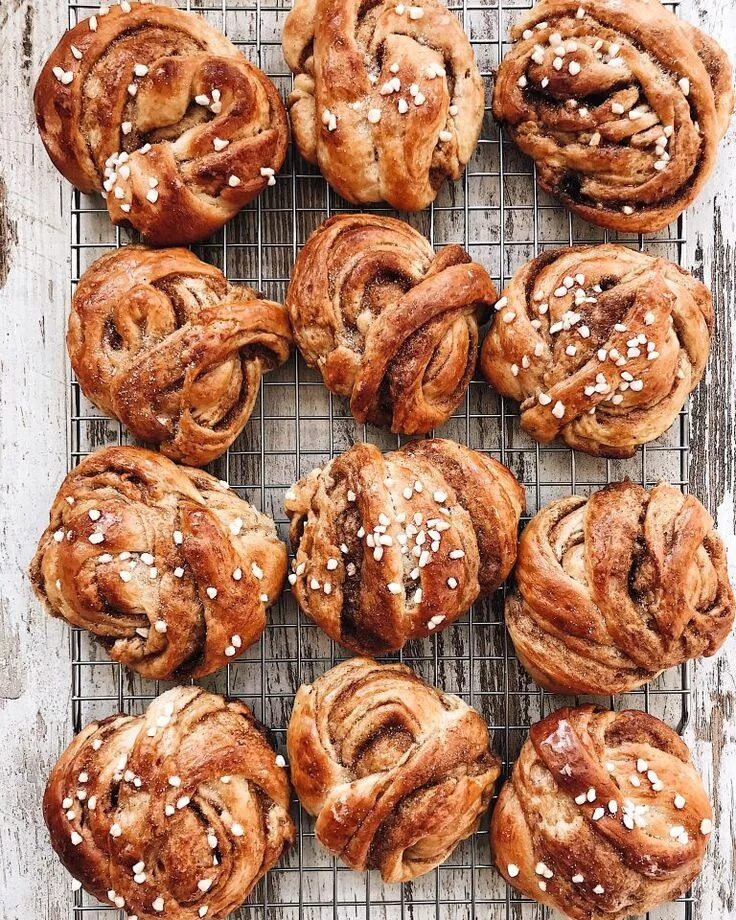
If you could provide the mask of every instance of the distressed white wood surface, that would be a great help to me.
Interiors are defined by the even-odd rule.
[[[34,0],[0,0],[0,68],[5,86],[0,98],[0,599],[0,727],[2,775],[0,786],[1,920],[65,920],[70,917],[69,878],[52,856],[38,807],[46,774],[71,734],[69,631],[44,615],[32,597],[24,574],[38,534],[45,524],[50,500],[67,467],[67,385],[63,348],[64,316],[69,294],[69,192],[49,164],[34,128],[31,93],[40,64],[66,25],[66,2],[38,5]],[[733,372],[736,331],[736,132],[732,129],[719,155],[718,167],[706,191],[688,215],[687,264],[712,287],[717,311],[715,341],[706,382],[693,401],[691,485],[693,490],[716,516],[720,531],[731,544],[731,564],[736,563],[733,534],[736,515],[734,437],[736,413]],[[717,659],[695,664],[691,720],[686,735],[713,796],[716,825],[705,869],[696,887],[695,920],[736,917],[734,885],[734,831],[736,760],[736,643],[733,638]],[[685,0],[681,14],[713,34],[736,60],[736,7],[731,0]],[[269,700],[257,676],[259,655],[295,655],[277,627],[267,651],[250,654],[254,670],[227,678],[227,689],[263,696],[264,720],[278,727],[285,724],[289,706],[279,699]],[[482,868],[472,881],[464,871],[442,873],[438,898],[465,898],[472,883],[481,897],[503,897],[504,887],[494,872]],[[274,912],[272,904],[295,897],[296,876],[283,874],[274,878],[268,915],[297,920],[294,912]],[[333,874],[329,871],[306,878],[302,894],[308,901],[327,902],[332,896]],[[104,668],[90,683],[109,692],[136,695],[146,691],[139,680],[127,674],[119,686]],[[362,877],[340,872],[341,896],[363,901],[366,889]],[[259,280],[262,268],[241,250],[227,271]],[[282,221],[265,217],[264,238],[293,241],[284,228],[292,218],[288,213]],[[116,427],[103,421],[85,434],[89,447],[115,437]],[[329,656],[331,649],[315,631],[304,639],[307,657]],[[271,667],[267,691],[291,690],[295,677]],[[105,245],[115,239],[104,217],[84,230]],[[448,664],[440,681],[448,690],[464,690],[463,676]],[[303,392],[303,405],[324,412],[324,392],[319,388]],[[346,446],[354,431],[349,423],[334,422],[335,447]],[[511,714],[521,724],[534,717],[538,701],[533,698]],[[286,422],[267,429],[282,445],[295,436]],[[288,274],[290,245],[273,255],[280,275]],[[522,180],[506,182],[506,205],[524,193]],[[399,920],[401,908],[375,906],[370,916]],[[251,35],[252,12],[238,12],[235,27]],[[414,885],[414,898],[435,897],[430,882]],[[445,645],[448,654],[467,641],[467,627]],[[436,916],[433,904],[407,912],[418,919]],[[682,912],[664,908],[652,915],[657,920],[683,917]],[[267,511],[280,505],[280,494],[260,495]],[[309,920],[333,915],[330,907],[305,911]],[[446,906],[440,916],[469,918],[469,913]],[[538,917],[536,909],[514,907],[514,917]],[[247,458],[237,472],[244,482],[253,479]],[[499,210],[490,210],[488,227],[497,234]],[[311,866],[319,864],[320,854],[306,841]],[[376,900],[388,893],[372,878],[371,890]],[[493,920],[505,917],[506,911],[478,908]],[[495,182],[481,188],[498,206]],[[286,482],[293,474],[286,459],[279,473]],[[364,909],[342,910],[340,916],[364,917]],[[101,715],[118,708],[113,700],[100,704]],[[578,456],[578,475],[594,468]],[[426,214],[411,220],[428,233]],[[266,920],[263,910],[243,913],[244,917]],[[486,715],[490,722],[498,717],[491,700]],[[93,718],[92,706],[83,707],[82,720]],[[246,436],[246,446],[258,448],[258,438]],[[279,52],[268,47],[266,66]],[[84,651],[105,660],[90,644]],[[317,462],[317,458],[303,459],[305,469]],[[86,264],[102,251],[90,250]],[[671,722],[679,715],[679,705],[674,705]],[[112,916],[92,911],[87,918]],[[497,277],[501,265],[488,265]],[[315,439],[322,423],[313,422]],[[463,438],[462,424],[454,435]]]
[[[50,849],[39,806],[47,773],[69,736],[70,676],[68,629],[43,614],[33,596],[24,574],[39,533],[48,518],[48,505],[66,468],[65,373],[63,346],[64,310],[69,290],[67,233],[68,219],[62,212],[59,181],[51,172],[36,135],[31,96],[37,72],[52,35],[62,28],[67,15],[61,4],[44,3],[43,14],[34,0],[0,0],[0,199],[0,777],[0,916],[5,920],[50,920],[66,916],[70,884]]]
[[[733,121],[721,147],[717,168],[702,197],[688,215],[687,265],[713,290],[715,313],[715,339],[704,381],[693,399],[691,415],[691,480],[693,489],[716,519],[718,530],[727,544],[732,583],[736,574],[736,439],[736,390],[734,376],[736,335],[736,132]],[[697,661],[693,668],[693,696],[692,719],[685,736],[711,792],[715,819],[706,865],[695,887],[697,918],[736,918],[736,638],[733,632],[717,658]],[[714,36],[726,50],[732,63],[736,61],[736,4],[731,0],[684,0],[682,15]]]

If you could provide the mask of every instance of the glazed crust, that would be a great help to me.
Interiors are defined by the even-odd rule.
[[[283,54],[296,79],[288,103],[294,139],[302,156],[318,166],[329,183],[348,201],[363,204],[384,200],[398,210],[418,211],[432,203],[444,178],[458,179],[477,146],[484,109],[484,89],[471,46],[458,20],[439,0],[428,0],[420,6],[398,4],[391,0],[365,5],[356,0],[297,0],[284,25]]]
[[[133,447],[106,447],[88,456],[66,477],[52,505],[49,525],[41,538],[30,569],[31,580],[48,613],[93,633],[113,658],[150,679],[198,678],[218,670],[258,640],[266,625],[266,608],[277,601],[286,571],[287,553],[272,520],[238,497],[226,485],[201,470],[178,466],[159,454]]]
[[[287,313],[281,305],[261,299],[248,287],[230,285],[218,269],[204,263],[186,249],[153,250],[131,245],[100,257],[82,276],[72,302],[67,339],[70,360],[85,395],[102,410],[123,422],[139,440],[158,445],[163,453],[179,462],[199,466],[214,460],[232,444],[248,420],[257,397],[262,373],[288,359],[291,335]]]
[[[87,725],[64,752],[51,772],[44,796],[43,811],[53,847],[67,870],[98,900],[115,905],[142,920],[220,920],[239,906],[296,835],[289,813],[290,785],[282,763],[276,760],[268,734],[244,704],[192,687],[177,687],[154,700],[142,716],[118,715]]]
[[[80,192],[103,192],[114,224],[130,224],[153,245],[182,244],[209,237],[266,187],[284,160],[288,142],[288,126],[284,107],[274,85],[260,70],[249,63],[229,40],[201,17],[176,8],[135,2],[113,5],[106,14],[83,19],[63,36],[40,73],[34,95],[36,117],[42,140],[55,166]]]
[[[290,535],[295,554],[289,579],[300,607],[334,640],[361,654],[381,654],[399,649],[410,639],[424,637],[453,623],[480,596],[494,591],[509,573],[516,555],[518,521],[524,506],[524,490],[510,471],[493,459],[446,439],[415,441],[398,451],[382,455],[374,445],[360,443],[298,482],[287,495],[285,508],[291,520]]]
[[[316,818],[315,831],[321,843],[354,870],[378,869],[386,882],[407,882],[444,862],[460,841],[475,832],[489,803],[501,764],[490,750],[488,730],[481,716],[457,697],[443,694],[401,664],[381,665],[369,659],[354,658],[340,664],[309,685],[303,685],[297,693],[287,735],[292,780],[303,807]]]
[[[692,497],[663,482],[648,492],[637,484],[621,481],[592,494],[589,499],[575,496],[557,501],[538,512],[521,535],[515,576],[516,588],[507,596],[506,621],[518,658],[539,684],[554,692],[604,695],[627,692],[654,678],[661,671],[702,655],[712,656],[726,640],[734,621],[734,597],[729,581],[724,547],[705,508]]]
[[[542,0],[520,18],[510,31],[513,43],[498,69],[493,96],[493,114],[516,144],[535,161],[540,185],[560,199],[565,206],[595,224],[626,232],[655,232],[676,219],[696,198],[712,170],[720,141],[727,129],[734,102],[731,66],[725,53],[711,38],[678,18],[657,0]]]
[[[631,915],[640,915],[683,894],[700,871],[711,825],[711,808],[685,743],[667,725],[643,711],[610,712],[588,705],[575,709],[561,709],[533,725],[508,782],[503,786],[493,813],[490,838],[495,864],[508,883],[529,897],[564,913],[573,920],[620,920]]]
[[[496,305],[497,316],[482,348],[480,367],[485,377],[500,393],[521,402],[521,427],[542,444],[559,437],[571,447],[596,456],[623,458],[633,456],[637,447],[662,435],[674,423],[688,396],[702,378],[709,350],[713,313],[709,289],[675,264],[617,244],[549,250],[520,268]]]
[[[308,364],[319,369],[329,390],[349,398],[353,414],[359,422],[371,422],[405,434],[424,433],[444,423],[462,400],[475,368],[478,351],[478,326],[484,322],[497,295],[488,274],[458,245],[449,245],[435,255],[428,241],[403,221],[367,214],[341,214],[328,219],[309,239],[296,260],[286,300],[296,343]]]

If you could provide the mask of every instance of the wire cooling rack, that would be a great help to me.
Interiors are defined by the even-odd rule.
[[[487,106],[481,142],[461,182],[444,185],[433,207],[417,215],[401,215],[439,247],[458,242],[491,273],[499,291],[518,267],[547,247],[614,240],[680,261],[685,240],[683,221],[652,238],[611,235],[570,215],[536,186],[532,165],[501,137],[490,115],[490,76],[504,52],[510,24],[529,1],[464,2],[450,6],[466,27],[487,87]],[[299,839],[235,915],[240,920],[494,920],[549,917],[549,911],[515,894],[491,867],[487,823],[437,870],[402,886],[384,885],[377,873],[358,874],[340,865],[315,841],[312,819],[294,803]],[[295,479],[362,439],[385,449],[396,447],[402,439],[352,420],[346,401],[328,394],[319,376],[294,356],[286,365],[265,376],[251,421],[227,454],[209,468],[242,496],[273,517],[286,537],[283,495]],[[474,380],[460,409],[438,433],[488,453],[510,467],[527,489],[527,518],[548,501],[573,493],[586,494],[624,476],[649,486],[663,478],[687,490],[688,424],[685,410],[669,432],[628,461],[606,461],[555,446],[539,446],[519,429],[517,406],[500,399],[482,380]],[[543,693],[518,665],[503,624],[501,590],[443,632],[408,644],[400,657],[431,682],[462,697],[481,712],[491,728],[493,749],[503,760],[505,777],[525,738],[529,725],[559,706],[575,700]],[[197,255],[221,268],[231,281],[249,284],[274,300],[283,300],[293,259],[311,232],[332,213],[351,209],[292,148],[276,183],[211,240],[195,248]],[[204,684],[209,688],[244,700],[273,732],[282,753],[294,693],[346,654],[300,614],[288,589],[270,613],[269,625],[260,642]],[[143,679],[110,660],[81,630],[72,630],[72,719],[75,732],[92,719],[119,711],[139,712],[168,685]],[[254,0],[182,2],[226,33],[249,59],[268,73],[285,97],[292,81],[281,54],[280,37],[291,0],[269,4]],[[71,217],[72,290],[85,269],[104,252],[130,240],[111,225],[101,199],[72,193]],[[689,718],[688,669],[672,669],[644,689],[609,701],[611,707],[647,709],[682,732]],[[69,467],[100,446],[128,441],[119,424],[101,416],[84,398],[70,371]],[[69,918],[117,918],[118,910],[100,905],[83,891],[70,895]],[[692,917],[692,899],[687,896],[649,915],[654,920],[680,920]],[[96,11],[92,5],[69,2],[69,26]]]

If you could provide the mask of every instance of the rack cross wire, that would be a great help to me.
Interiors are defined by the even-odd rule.
[[[458,242],[491,273],[499,292],[518,266],[547,248],[612,240],[681,262],[685,241],[684,218],[654,237],[612,235],[573,216],[537,187],[533,165],[501,136],[490,114],[491,76],[506,48],[509,26],[530,1],[451,2],[449,6],[465,25],[486,86],[486,111],[480,144],[460,183],[445,183],[431,209],[403,217],[438,247]],[[383,883],[377,873],[358,874],[341,865],[316,843],[312,819],[294,802],[299,840],[233,916],[241,920],[506,920],[545,919],[551,912],[511,891],[491,866],[486,819],[478,833],[460,845],[443,866],[401,887]],[[254,414],[236,443],[209,469],[276,521],[285,539],[284,493],[297,478],[359,440],[369,440],[384,450],[398,446],[403,439],[353,420],[346,401],[327,392],[318,374],[295,356],[263,379]],[[498,397],[481,379],[474,379],[459,410],[438,433],[485,452],[507,465],[526,486],[527,519],[550,500],[574,493],[587,494],[607,483],[627,477],[649,487],[662,478],[688,490],[688,416],[685,408],[670,431],[626,462],[593,458],[556,445],[540,446],[519,429],[517,406]],[[552,696],[539,689],[518,664],[504,627],[502,590],[441,633],[407,644],[399,657],[428,680],[474,705],[489,723],[494,751],[502,758],[506,777],[532,722],[573,699]],[[212,238],[194,249],[202,259],[218,266],[232,282],[246,283],[275,300],[283,300],[293,259],[312,231],[331,214],[354,210],[330,189],[318,171],[301,159],[292,145],[277,182]],[[244,700],[272,731],[279,750],[285,754],[285,732],[295,691],[347,655],[300,613],[288,589],[270,612],[269,624],[260,642],[203,684],[218,692]],[[73,729],[78,732],[88,721],[119,711],[139,713],[169,684],[145,680],[109,659],[82,630],[71,631]],[[271,77],[285,98],[293,80],[282,58],[280,37],[291,2],[264,3],[259,0],[180,0],[179,4],[204,16]],[[71,192],[71,293],[84,270],[104,252],[130,241],[124,231],[112,227],[101,199]],[[611,708],[645,708],[682,732],[689,718],[689,673],[686,665],[669,671],[643,689],[609,700]],[[69,368],[69,467],[98,446],[129,441],[127,432],[87,403]],[[111,920],[121,913],[80,891],[70,896],[68,916],[74,920]],[[648,915],[653,920],[690,920],[693,899],[689,895]],[[69,26],[95,13],[96,5],[69,1]]]

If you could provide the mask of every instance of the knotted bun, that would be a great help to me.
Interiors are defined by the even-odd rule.
[[[696,198],[714,166],[718,144],[726,132],[734,102],[731,66],[725,53],[714,40],[676,16],[656,0],[542,0],[520,17],[511,30],[513,43],[498,69],[493,96],[493,114],[517,145],[535,161],[539,183],[574,212],[599,225],[627,232],[656,232],[677,218]]]
[[[297,258],[286,300],[297,344],[308,365],[319,368],[327,388],[350,399],[352,412],[358,421],[384,425],[404,434],[424,433],[446,421],[462,399],[475,369],[478,351],[478,330],[497,295],[487,272],[458,245],[447,245],[436,256],[427,240],[402,221],[368,214],[344,214],[331,217],[311,236]]]
[[[521,427],[542,444],[559,437],[571,447],[599,457],[630,457],[639,445],[659,437],[672,425],[688,396],[702,378],[709,350],[713,315],[711,295],[706,287],[672,262],[616,245],[600,245],[547,251],[518,270],[496,306],[496,318],[481,351],[481,371],[500,393],[521,402]]]
[[[490,750],[488,730],[481,716],[457,697],[442,693],[401,664],[381,665],[369,659],[356,658],[341,663],[309,685],[302,685],[297,694],[286,737],[293,783],[304,808],[316,818],[315,831],[319,841],[354,870],[378,869],[386,882],[407,882],[442,863],[462,839],[474,833],[489,803],[501,764]]]
[[[562,709],[533,725],[508,782],[503,786],[492,816],[490,839],[496,865],[508,883],[529,897],[562,912],[572,920],[620,920],[633,914],[638,916],[684,893],[700,871],[713,817],[708,800],[685,743],[665,724],[643,711],[608,712],[588,705],[575,709]]]
[[[199,16],[174,8],[127,0],[80,22],[64,35],[41,71],[34,93],[36,117],[42,140],[55,166],[80,192],[103,192],[114,224],[129,223],[154,245],[185,243],[205,238],[220,228],[270,183],[284,160],[289,139],[285,109],[275,88],[263,72],[249,63],[228,39]]]
[[[384,200],[398,210],[420,211],[432,202],[445,178],[459,179],[478,142],[484,110],[484,88],[470,43],[458,19],[439,0],[427,0],[418,6],[388,0],[365,5],[356,0],[297,0],[284,25],[283,54],[296,79],[288,103],[295,142],[303,158],[318,165],[328,182],[347,200],[363,204]]]
[[[278,599],[286,570],[286,547],[279,541],[273,521],[239,498],[223,483],[201,470],[178,466],[159,454],[133,447],[106,447],[88,456],[65,478],[51,508],[49,525],[40,540],[30,570],[33,585],[49,614],[92,632],[113,658],[150,679],[179,679],[205,676],[224,666],[256,641],[266,626],[266,609]]]
[[[516,589],[506,597],[506,622],[520,661],[538,682],[554,692],[608,695],[629,691],[654,678],[661,671],[702,655],[713,655],[726,640],[734,620],[734,597],[729,581],[724,547],[705,508],[694,498],[663,482],[649,491],[629,481],[607,486],[586,499],[574,496],[551,503],[534,517],[522,534],[515,573]]]
[[[178,687],[155,699],[144,714],[136,716],[118,715],[87,725],[64,752],[52,770],[44,796],[43,810],[53,846],[65,867],[97,900],[114,905],[141,920],[219,920],[238,907],[296,836],[289,812],[290,786],[281,756],[276,758],[266,731],[242,702],[225,699],[196,687]]]
[[[291,520],[290,537],[295,554],[289,579],[299,605],[332,639],[360,654],[381,654],[401,648],[406,642],[450,625],[480,596],[495,591],[509,572],[516,556],[517,526],[524,503],[524,490],[506,467],[489,457],[446,439],[414,441],[400,450],[382,455],[374,445],[360,443],[302,479],[287,493],[285,508]]]
[[[67,339],[70,360],[85,395],[101,409],[124,423],[139,440],[157,444],[168,457],[186,464],[203,465],[218,457],[232,444],[248,420],[258,395],[262,373],[288,360],[291,337],[288,317],[282,305],[262,299],[248,287],[231,285],[217,268],[206,264],[184,249],[152,250],[132,245],[102,256],[82,275],[72,302]]]

